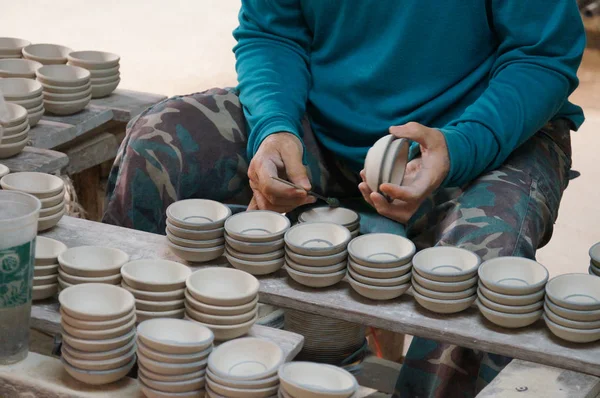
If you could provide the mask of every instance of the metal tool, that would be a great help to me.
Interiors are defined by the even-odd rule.
[[[325,201],[330,207],[336,208],[340,206],[340,201],[336,198],[328,198],[314,192],[306,189],[298,185],[286,180],[282,179],[278,177],[272,177],[272,179],[285,184],[291,187],[301,190],[305,191],[308,195],[313,196],[318,199]]]

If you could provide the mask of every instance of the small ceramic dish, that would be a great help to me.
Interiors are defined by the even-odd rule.
[[[33,281],[33,285],[34,287],[52,284],[56,284],[57,282],[58,275],[56,274],[52,274],[54,275],[38,276],[34,276]]]
[[[413,295],[416,301],[423,307],[433,312],[443,314],[451,314],[461,312],[467,309],[478,299],[476,294],[472,296],[460,299],[452,300],[446,300],[436,299],[422,295],[418,291],[414,290]]]
[[[372,286],[391,287],[398,286],[406,283],[411,280],[412,272],[406,274],[399,277],[386,279],[378,278],[372,278],[363,276],[357,273],[350,268],[348,268],[348,272],[353,279],[364,284]]]
[[[221,341],[235,339],[247,334],[255,323],[258,318],[258,314],[251,320],[241,324],[235,325],[217,325],[201,322],[193,318],[192,314],[185,314],[189,319],[207,327],[213,332],[215,336],[215,340]]]
[[[246,389],[248,388],[238,388],[224,385],[217,382],[207,377],[206,382],[209,389],[219,395],[220,398],[221,396],[228,397],[250,398],[255,397],[271,397],[278,393],[279,385],[269,387]]]
[[[16,172],[4,176],[0,181],[0,186],[6,190],[14,190],[19,191],[33,195],[40,199],[48,198],[59,194],[64,188],[64,183],[62,179],[56,176],[44,173],[32,172]]]
[[[278,388],[279,386],[279,378],[276,373],[270,377],[263,377],[259,379],[253,380],[239,380],[233,379],[227,376],[227,378],[221,377],[214,373],[211,369],[209,364],[206,373],[207,378],[212,380],[217,383],[221,385],[230,387],[243,389],[252,390],[260,389],[274,386]]]
[[[174,244],[180,246],[190,248],[196,248],[201,249],[206,248],[210,248],[223,245],[225,241],[224,237],[214,239],[206,240],[201,240],[183,239],[176,236],[169,232],[169,229],[166,229],[166,235],[168,239]]]
[[[43,105],[45,110],[56,115],[71,115],[79,112],[84,109],[89,103],[91,99],[91,95],[82,99],[71,101],[52,101],[44,99]]]
[[[91,75],[92,79],[97,78],[104,78],[113,76],[121,74],[120,73],[120,65],[115,65],[117,66],[98,69],[93,69],[85,68],[89,70],[90,70]],[[76,66],[80,66],[82,65],[77,65],[74,63],[70,63]]]
[[[228,247],[230,247],[237,251],[249,254],[263,254],[270,253],[274,251],[279,250],[283,248],[285,244],[283,238],[274,241],[266,242],[246,242],[235,239],[225,234],[225,241]]]
[[[555,323],[568,328],[588,330],[591,329],[596,329],[600,328],[600,320],[591,322],[575,321],[562,317],[556,314],[549,308],[547,304],[544,304],[544,310],[545,316]]]
[[[15,101],[38,98],[42,93],[43,88],[41,84],[35,80],[24,78],[6,78],[0,80],[0,92],[2,92],[6,101]]]
[[[213,305],[231,306],[242,305],[254,300],[258,293],[259,287],[259,282],[255,277],[246,272],[234,269],[213,267],[202,269],[193,273],[186,281],[186,286],[193,297],[200,302]]]
[[[58,257],[58,261],[63,270],[72,276],[83,277],[87,278],[92,277],[99,277],[112,276],[120,273],[121,267],[129,261],[129,255],[119,249],[93,246],[78,246],[80,247],[71,248],[61,253]]]
[[[364,168],[366,178],[366,182],[372,192],[378,192],[381,179],[381,174],[386,153],[388,149],[395,137],[390,134],[388,134],[381,138],[369,149],[365,159]]]
[[[417,283],[426,288],[435,291],[448,293],[451,292],[461,292],[465,290],[469,289],[473,287],[477,284],[477,276],[473,276],[472,278],[465,281],[457,282],[445,282],[433,281],[429,279],[422,276],[416,270],[413,273],[413,277]]]
[[[147,378],[140,374],[139,379],[142,385],[146,386],[156,391],[159,391],[163,393],[172,394],[182,393],[186,394],[198,391],[204,387],[206,382],[205,377],[183,381],[177,382],[165,382],[157,381]]]
[[[8,137],[2,138],[1,142],[0,140],[0,145],[8,145],[22,142],[23,140],[27,140],[29,135],[29,131],[30,129],[28,125],[26,129],[26,130],[18,134]]]
[[[349,267],[359,274],[367,277],[388,279],[401,276],[411,271],[412,267],[412,262],[407,263],[401,266],[392,268],[379,268],[369,267],[363,266],[355,262],[351,256],[348,261]]]
[[[179,309],[184,308],[184,301],[183,299],[168,301],[152,301],[136,299],[136,309],[138,310],[156,312],[170,311]]]
[[[40,217],[38,220],[38,232],[45,231],[57,225],[60,220],[66,212],[66,208],[63,208],[61,211],[53,215],[46,217]]]
[[[422,250],[413,257],[413,267],[423,276],[431,280],[443,282],[458,282],[470,279],[477,274],[478,269],[481,263],[480,257],[472,252],[462,248],[447,246],[437,246]]]
[[[65,202],[62,202],[58,204],[58,205],[44,209],[43,207],[40,211],[39,216],[41,218],[52,216],[55,215],[63,210],[65,206]]]
[[[212,346],[214,338],[212,331],[205,327],[196,323],[178,319],[161,319],[159,318],[146,321],[139,324],[137,330],[138,339],[148,348],[166,354],[178,354],[187,355],[200,353]]]
[[[129,323],[133,320],[135,320],[135,311],[131,311],[125,315],[121,317],[105,321],[87,321],[75,318],[64,312],[61,308],[60,312],[61,318],[61,322],[73,328],[76,328],[82,330],[106,330],[116,328],[125,325]]]
[[[284,240],[288,248],[296,253],[309,256],[328,256],[345,251],[350,240],[350,233],[347,228],[333,223],[320,223],[306,223],[298,224],[288,230],[285,234]]]
[[[177,375],[162,375],[151,371],[145,368],[140,364],[138,362],[138,371],[145,377],[157,381],[175,382],[176,381],[185,381],[194,379],[206,376],[207,369],[205,368],[195,372],[179,374]]]
[[[136,341],[133,339],[128,342],[128,343],[121,347],[117,348],[113,350],[96,352],[89,352],[75,349],[63,341],[62,347],[62,351],[66,352],[72,357],[84,360],[94,360],[99,361],[106,360],[119,357],[123,355],[131,350],[136,348]]]
[[[65,86],[72,87],[84,85],[88,83],[90,78],[90,72],[83,68],[67,65],[49,65],[39,68],[36,72],[37,79],[43,84],[46,84],[58,86]]]
[[[37,286],[33,286],[32,291],[32,300],[34,301],[46,299],[52,297],[57,293],[58,289],[58,283],[53,283],[51,284]]]
[[[289,257],[285,257],[285,262],[287,266],[297,271],[302,272],[313,274],[328,274],[337,272],[347,268],[347,261],[343,261],[337,264],[329,266],[304,266],[292,261]]]
[[[57,263],[57,259],[59,255],[68,249],[66,245],[59,241],[46,237],[38,236],[36,239],[35,262],[35,266],[53,266]]]
[[[457,300],[466,298],[471,297],[477,293],[476,286],[463,291],[455,292],[440,292],[433,290],[427,289],[418,284],[413,277],[412,281],[412,285],[413,289],[422,295],[430,298],[442,300]]]
[[[40,106],[43,102],[43,97],[44,96],[40,95],[31,99],[15,100],[11,101],[11,102],[16,104],[22,106],[29,111],[35,109],[35,111],[38,111]]]
[[[379,286],[375,286],[362,283],[356,280],[349,276],[348,281],[353,289],[359,294],[370,299],[375,300],[390,300],[398,297],[405,293],[410,287],[410,283],[406,283],[402,285],[385,287]]]
[[[5,105],[8,113],[6,117],[7,119],[3,121],[1,125],[5,128],[10,128],[15,127],[21,125],[26,122],[27,122],[28,114],[27,110],[23,107],[19,105],[13,104],[8,101]]]
[[[301,284],[309,287],[318,288],[326,287],[334,285],[339,282],[345,277],[347,273],[346,269],[343,269],[340,271],[328,274],[314,274],[302,272],[293,269],[289,267],[285,267],[288,274],[292,279]]]
[[[398,235],[382,233],[377,233],[373,234],[368,234],[354,239],[349,243],[348,248],[349,253],[354,261],[360,265],[381,268],[393,268],[401,266],[409,262],[414,255],[416,250],[415,245],[409,240]]]
[[[236,259],[253,262],[261,262],[277,260],[283,258],[286,250],[282,249],[276,250],[268,253],[260,254],[249,254],[238,251],[230,247],[226,247],[226,252],[231,256],[236,258]]]
[[[235,239],[246,242],[270,242],[276,240],[281,239],[289,228],[291,224],[288,218],[276,212],[259,210],[257,211],[249,211],[238,213],[229,218],[225,223],[225,229],[228,235]]]
[[[74,285],[88,283],[104,283],[113,285],[117,285],[121,283],[122,278],[120,274],[117,274],[104,277],[80,277],[71,275],[59,267],[58,272],[59,277],[65,282]]]
[[[409,140],[405,139],[395,139],[389,146],[383,161],[380,176],[379,185],[386,183],[397,185],[401,185],[404,177],[405,171],[408,161],[409,147],[410,149]]]
[[[18,38],[6,37],[0,37],[0,55],[5,56],[9,56],[20,57],[22,54],[22,49],[27,46],[31,44],[29,41],[22,39]]]
[[[552,333],[558,337],[564,340],[576,343],[588,343],[600,340],[600,328],[594,329],[586,329],[588,330],[570,328],[562,326],[550,320],[548,316],[544,315],[544,319],[546,324]]]
[[[6,159],[16,155],[23,151],[29,141],[29,138],[27,138],[20,142],[9,144],[0,144],[0,159]]]
[[[36,276],[40,276],[53,275],[58,273],[58,269],[59,265],[57,264],[53,264],[51,265],[43,266],[39,266],[35,265],[34,268],[34,277]]]
[[[599,242],[595,244],[589,249],[589,254],[592,264],[596,266],[596,267],[600,267],[600,242]]]
[[[186,289],[185,294],[186,304],[193,309],[199,312],[212,315],[229,316],[240,315],[248,312],[255,308],[258,302],[258,295],[251,301],[245,304],[234,306],[223,306],[206,304],[196,300]]]
[[[552,311],[556,314],[573,321],[600,321],[600,310],[574,310],[565,308],[555,304],[546,296],[545,303],[548,307]]]
[[[78,92],[72,93],[56,93],[44,92],[43,99],[49,101],[74,101],[83,99],[91,95],[92,90],[90,85],[86,90]]]
[[[68,62],[91,70],[98,70],[116,67],[119,65],[120,58],[117,54],[99,51],[77,51],[75,52],[70,52],[67,57]]]
[[[227,206],[221,203],[215,201],[203,199],[188,199],[175,202],[168,206],[166,212],[167,216],[172,224],[180,228],[197,231],[211,230],[223,227],[225,222],[231,215],[231,209]]]
[[[99,340],[93,340],[76,338],[62,331],[63,342],[65,342],[70,346],[78,350],[93,353],[100,353],[118,349],[130,343],[135,338],[135,329],[128,333],[128,334],[111,339]]]
[[[493,310],[487,307],[479,301],[476,301],[480,311],[485,318],[496,325],[507,328],[520,328],[528,326],[534,323],[543,316],[543,310],[539,310],[523,314],[511,314]]]
[[[115,382],[125,377],[136,363],[135,354],[131,361],[127,364],[117,369],[98,371],[88,371],[71,366],[63,357],[61,360],[67,373],[77,380],[89,385],[102,385]]]
[[[258,307],[255,307],[248,312],[243,314],[237,315],[217,315],[205,314],[196,310],[190,306],[186,306],[186,313],[191,317],[196,320],[203,323],[215,325],[236,325],[247,322],[255,317],[258,311]]]
[[[519,314],[528,313],[539,310],[543,307],[543,300],[534,303],[529,305],[516,306],[510,305],[505,305],[497,303],[489,299],[478,289],[478,298],[481,303],[487,307],[491,309],[496,311],[501,312],[512,314]]]
[[[518,306],[529,305],[537,302],[544,299],[545,290],[541,289],[534,293],[526,295],[507,295],[495,292],[491,290],[484,286],[481,280],[478,285],[478,288],[485,297],[499,304],[507,305],[512,306]]]
[[[213,229],[198,231],[182,228],[178,227],[171,223],[171,222],[168,218],[166,224],[166,231],[178,238],[187,240],[196,241],[208,241],[223,238],[224,234],[224,228],[222,227]]]
[[[59,276],[58,279],[58,283],[60,290],[64,290],[69,287],[76,286],[72,284],[64,281]]]
[[[277,259],[268,261],[248,261],[237,258],[231,255],[226,251],[225,256],[230,264],[235,268],[249,273],[253,275],[265,275],[270,274],[277,271],[283,266],[285,261],[283,256]]]
[[[71,86],[53,85],[41,82],[44,92],[48,93],[65,94],[69,94],[78,93],[83,91],[87,91],[91,86],[91,82],[87,82],[81,85],[77,86]]]
[[[94,77],[92,76],[90,80],[92,85],[92,86],[113,83],[120,80],[120,72],[118,72],[114,74],[109,76],[103,77]]]
[[[290,395],[294,397],[337,398],[347,398],[352,396],[358,389],[358,384],[354,376],[344,369],[330,365],[307,362],[291,362],[282,365],[279,369],[278,374],[280,379],[281,387]]]
[[[189,262],[206,262],[217,259],[223,255],[225,251],[225,245],[218,246],[210,248],[203,248],[197,249],[184,247],[176,245],[169,241],[167,243],[172,252],[180,258]]]
[[[355,229],[360,221],[360,217],[358,213],[352,210],[340,207],[334,208],[327,206],[313,208],[300,214],[298,218],[299,222],[330,222],[345,226],[349,229]]]
[[[135,302],[133,295],[124,289],[113,285],[104,284],[90,283],[70,287],[62,291],[59,296],[59,300],[62,310],[68,315],[81,320],[94,321],[103,321],[110,320],[122,317],[128,313],[134,308]]]
[[[32,44],[23,48],[22,53],[24,58],[36,61],[46,65],[67,64],[67,55],[73,51],[69,48],[61,45],[42,43],[44,44]]]
[[[207,397],[205,389],[196,390],[182,393],[164,392],[150,388],[150,387],[140,382],[140,388],[142,392],[146,398],[188,398]]]
[[[183,364],[197,362],[206,359],[213,350],[212,345],[202,351],[194,353],[188,354],[175,354],[165,353],[158,351],[153,350],[140,341],[138,341],[137,345],[139,350],[142,354],[150,359],[157,361],[178,364]]]
[[[186,280],[192,272],[187,266],[176,262],[165,260],[159,260],[144,259],[129,262],[123,265],[121,269],[121,274],[126,283],[135,289],[152,291],[153,292],[167,292],[184,288]]]
[[[184,295],[185,289],[179,289],[163,292],[158,292],[143,290],[135,289],[130,286],[124,281],[122,281],[120,286],[132,293],[136,299],[143,300],[147,300],[156,302],[160,302],[178,300],[183,299]]]
[[[345,261],[348,255],[348,251],[344,250],[338,253],[332,255],[324,256],[310,256],[298,254],[291,249],[287,249],[286,254],[293,262],[299,265],[314,267],[327,267],[338,264],[343,261]]]
[[[478,273],[479,277],[484,285],[489,289],[495,292],[503,294],[518,294],[523,295],[535,293],[543,287],[548,280],[549,274],[547,269],[543,265],[532,260],[520,257],[498,257],[493,259],[483,262],[479,268]]]
[[[600,278],[586,274],[565,274],[553,278],[546,286],[546,294],[549,299],[556,304],[567,309],[578,310],[600,310]]]
[[[36,75],[36,71],[43,66],[41,63],[32,60],[24,59],[0,59],[0,78],[22,78],[35,79]]]
[[[145,321],[161,318],[176,319],[183,319],[185,312],[184,307],[179,309],[172,310],[166,311],[148,311],[140,310],[136,309],[136,314],[138,324]]]
[[[26,131],[29,126],[29,123],[27,119],[24,122],[16,126],[8,128],[4,128],[3,140],[7,138],[10,138],[21,135],[24,131]],[[7,79],[2,79],[0,81],[5,80],[9,80]],[[24,79],[27,80],[31,80],[29,79]]]
[[[116,79],[118,80],[108,83],[104,84],[94,84],[92,87],[92,98],[96,99],[97,98],[102,98],[107,96],[111,94],[118,86],[120,82],[120,79]]]
[[[41,199],[39,200],[42,204],[42,208],[46,208],[54,206],[58,204],[63,201],[64,201],[65,195],[65,191],[64,189],[55,195],[47,198]]]
[[[122,367],[129,363],[134,359],[136,351],[135,347],[134,347],[123,355],[118,357],[104,360],[88,360],[72,357],[67,350],[62,350],[62,358],[68,363],[76,368],[88,371],[106,371]]]
[[[588,270],[588,274],[594,276],[600,276],[600,268],[593,266],[595,265],[590,265],[590,266]]]

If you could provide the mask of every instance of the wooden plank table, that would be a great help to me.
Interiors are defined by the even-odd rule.
[[[13,157],[6,159],[0,159],[0,163],[8,167],[13,172],[21,172],[30,171],[54,174],[58,173],[68,165],[69,161],[68,156],[60,152],[32,147],[25,147],[21,153]]]

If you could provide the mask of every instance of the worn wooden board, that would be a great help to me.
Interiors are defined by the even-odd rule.
[[[57,173],[66,167],[69,162],[68,156],[63,153],[46,149],[41,149],[33,147],[25,147],[21,153],[13,157],[6,159],[0,159],[0,163],[5,165],[13,172],[32,171],[46,173]]]
[[[114,115],[113,120],[120,122],[126,123],[134,117],[150,106],[159,102],[167,98],[166,96],[162,95],[134,91],[121,89],[116,89],[110,96],[99,99],[93,99],[89,106],[93,109],[110,109]]]
[[[600,392],[600,378],[593,376],[571,371],[518,360],[513,360],[492,382],[477,395],[478,398],[526,398],[533,397],[556,398],[596,398]]]
[[[283,270],[274,275],[259,278],[261,282],[260,293],[261,302],[367,325],[383,329],[422,337],[526,360],[600,376],[600,342],[582,345],[568,343],[554,337],[541,322],[521,330],[508,330],[497,327],[484,320],[475,307],[456,315],[438,315],[420,308],[410,296],[406,295],[398,299],[386,302],[376,302],[362,297],[352,291],[347,283],[343,282],[329,288],[315,289],[304,287],[288,279]],[[182,262],[167,248],[166,237],[77,219],[64,217],[56,228],[43,234],[59,240],[70,246],[95,245],[119,248],[130,254],[132,260],[142,258],[164,258]],[[220,259],[210,265],[227,265],[226,260]]]

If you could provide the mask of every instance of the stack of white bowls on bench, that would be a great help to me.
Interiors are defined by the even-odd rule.
[[[590,259],[590,266],[588,271],[590,275],[600,276],[600,243],[597,243],[591,247],[589,251]]]
[[[256,338],[247,337],[234,340],[225,343],[214,349],[208,360],[207,379],[207,397],[223,397],[232,398],[247,397],[264,398],[276,396],[279,386],[279,378],[277,373],[285,358],[282,349],[275,343]]]
[[[413,258],[413,294],[416,301],[425,308],[435,313],[457,313],[467,309],[477,300],[476,287],[478,278],[477,273],[481,263],[480,257],[474,253],[464,249],[447,246],[437,246],[420,251]]]
[[[189,262],[207,262],[221,257],[225,251],[224,236],[224,225],[226,220],[231,214],[229,207],[216,201],[200,199],[188,199],[172,203],[166,210],[167,219],[166,226],[167,243],[175,255]]]
[[[345,227],[335,223],[317,222],[306,222],[294,226],[286,233],[284,238],[286,246],[286,269],[290,278],[303,285],[317,288],[331,286],[341,281],[346,276],[347,248],[351,238],[349,230]]]
[[[59,268],[59,276],[58,280],[61,290],[71,286],[87,283],[98,283],[115,285],[119,285],[122,279],[120,271],[122,266],[129,261],[129,256],[124,252],[118,249],[92,246],[79,246],[65,251],[58,256]]]
[[[294,398],[298,397],[307,398],[322,398],[326,397],[347,398],[353,397],[359,387],[355,377],[350,373],[345,370],[335,366],[310,362],[291,362],[281,366],[278,373],[281,385],[278,396],[282,398]]]
[[[91,99],[90,72],[83,68],[67,65],[47,65],[40,68],[36,71],[36,75],[43,87],[44,107],[47,111],[57,115],[71,115],[81,111],[88,105]]]
[[[38,62],[44,65],[52,65],[67,64],[67,56],[72,50],[65,46],[55,44],[41,43],[39,44],[32,44],[23,48],[22,53],[24,58],[30,60]]]
[[[137,330],[138,376],[142,391],[147,398],[188,398],[204,396],[205,379],[208,357],[213,349],[214,334],[206,327],[189,321],[177,319],[160,318],[145,321],[140,324]]]
[[[86,384],[97,385],[112,383],[126,376],[133,367],[136,361],[134,297],[130,293],[117,286],[102,284],[83,284],[63,290],[59,296],[63,344],[62,349],[62,361],[67,372],[76,379]]]
[[[0,78],[21,78],[36,79],[36,71],[43,66],[41,63],[35,61],[24,59],[0,59]]]
[[[24,192],[37,197],[41,202],[42,206],[40,212],[38,223],[38,231],[45,231],[55,226],[60,220],[66,212],[65,203],[65,192],[64,181],[60,178],[56,176],[48,174],[35,172],[20,172],[6,175],[0,179],[0,186],[6,190],[14,190]]]
[[[43,103],[42,86],[38,81],[25,78],[5,78],[0,80],[0,90],[6,101],[22,106],[27,110],[28,116],[28,123],[30,127],[34,127],[39,121],[44,113]],[[25,129],[21,132],[22,138],[26,138],[28,129]],[[19,135],[13,135],[13,140],[9,142],[17,142]],[[6,133],[3,141],[7,138]]]
[[[27,46],[31,44],[29,41],[22,39],[18,38],[6,37],[0,37],[0,59],[18,59],[22,57],[22,49]]]
[[[121,275],[123,279],[121,283],[122,287],[131,292],[136,300],[136,311],[138,322],[156,318],[184,318],[184,293],[185,283],[191,272],[188,267],[180,263],[164,260],[136,260],[125,264],[121,269]]]
[[[585,274],[564,274],[556,277],[549,281],[546,287],[546,299],[544,309],[544,318],[548,327],[553,334],[567,341],[578,343],[587,343],[600,340],[600,278]]]
[[[259,282],[255,277],[243,271],[227,268],[206,268],[194,273],[187,279],[185,297],[186,318],[198,322],[212,330],[216,340],[230,340],[241,336],[247,333],[258,319],[258,298]]]
[[[19,105],[7,102],[6,107],[8,111],[8,119],[4,120],[0,120],[1,126],[0,126],[3,132],[0,136],[0,159],[8,158],[19,154],[25,147],[29,141],[29,130],[30,130],[27,110],[23,107]]]
[[[532,260],[519,257],[498,257],[484,262],[480,267],[478,272],[480,281],[478,291],[478,306],[483,316],[496,325],[508,328],[518,328],[530,325],[537,321],[542,315],[544,288],[548,280],[549,273],[544,266]]]
[[[358,236],[360,232],[360,215],[354,211],[349,209],[339,207],[335,208],[326,206],[324,207],[316,207],[304,212],[299,215],[298,220],[299,223],[310,222],[332,222],[344,226],[350,231],[352,239]]]
[[[33,300],[42,300],[53,296],[58,290],[58,256],[63,252],[67,250],[67,246],[56,240],[40,236],[36,237],[36,245],[34,271],[33,288]]]
[[[101,98],[110,95],[117,87],[120,81],[119,63],[120,59],[118,55],[106,52],[98,51],[77,51],[71,52],[68,56],[68,64],[84,68],[90,71],[91,75],[91,80],[92,98]]]
[[[415,252],[415,246],[410,240],[394,234],[376,233],[361,236],[351,241],[348,247],[350,257],[348,267],[348,280],[352,288],[360,295],[375,300],[389,300],[400,296],[406,292],[410,286],[412,265],[411,261]]]
[[[284,264],[283,237],[291,225],[288,218],[278,213],[270,211],[247,211],[232,216],[225,222],[226,240],[226,258],[233,267],[254,275],[263,275],[272,273],[280,269]]]

